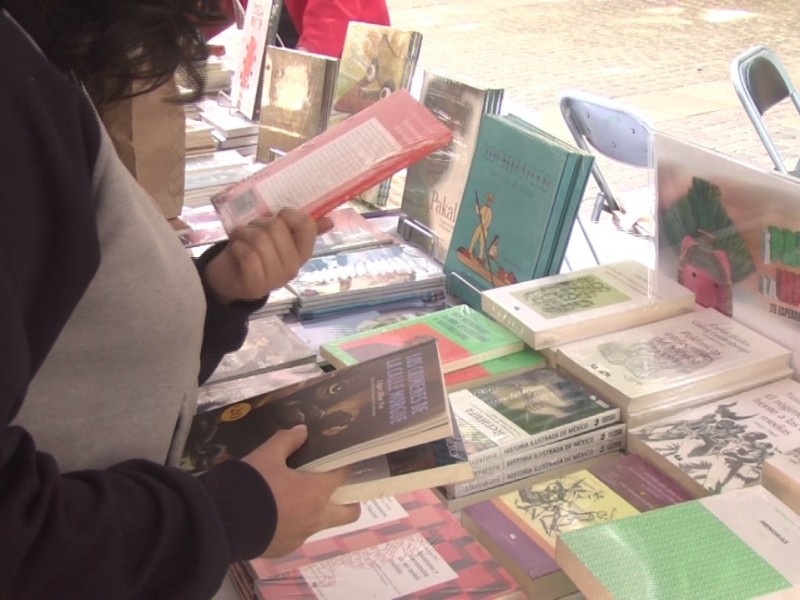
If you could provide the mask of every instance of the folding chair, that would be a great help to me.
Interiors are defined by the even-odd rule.
[[[649,120],[632,108],[609,98],[576,91],[568,91],[561,94],[559,105],[563,117],[578,146],[585,151],[597,153],[624,164],[637,167],[650,168],[650,137],[653,127]],[[591,171],[599,190],[591,215],[591,220],[597,223],[603,209],[618,216],[625,213],[625,208],[618,196],[613,193],[595,160]]]
[[[777,170],[783,173],[797,175],[800,168],[800,161],[791,169],[787,169],[786,164],[768,132],[763,117],[767,111],[788,98],[800,113],[800,98],[785,69],[778,57],[766,47],[760,45],[751,48],[733,59],[730,66],[730,76],[735,89],[749,117]]]

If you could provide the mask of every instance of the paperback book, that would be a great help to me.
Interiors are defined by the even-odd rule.
[[[483,114],[499,114],[502,105],[503,89],[491,88],[461,76],[438,70],[425,69],[419,100],[454,134],[451,142],[446,146],[429,154],[408,168],[400,207],[401,217],[398,230],[403,237],[430,253],[440,262],[444,263],[466,183]]]
[[[621,409],[623,419],[631,425],[630,417],[636,415],[640,424],[652,417],[658,418],[658,409],[676,410],[694,406],[782,377],[790,363],[791,352],[769,339],[712,308],[706,308],[648,324],[557,346],[556,357],[557,367],[566,374],[579,380],[605,400]]]
[[[471,464],[476,475],[511,469],[514,463],[512,459],[529,455],[533,449],[552,445],[557,442],[618,422],[620,417],[619,408],[610,406],[576,382],[561,376],[553,369],[541,368],[523,374],[505,378],[484,386],[472,387],[449,394],[451,404],[464,439]]]
[[[209,383],[241,377],[250,374],[293,366],[298,364],[315,362],[316,353],[308,346],[277,316],[272,315],[258,318],[251,318],[248,325],[248,333],[240,349],[225,355],[208,380]]]
[[[772,455],[765,460],[761,474],[761,485],[771,492],[796,513],[800,515],[800,445],[790,450]]]
[[[275,43],[283,0],[249,0],[246,7],[243,28],[237,60],[231,79],[230,105],[251,121],[258,121],[262,100],[262,93],[264,78],[264,60],[267,47]]]
[[[336,58],[295,49],[268,45],[266,52],[256,160],[263,163],[270,162],[270,156],[274,149],[286,153],[325,131],[332,104],[334,87],[340,62]]]
[[[694,290],[699,304],[714,307],[760,333],[793,350],[793,367],[797,373],[800,362],[800,262],[797,251],[800,216],[797,210],[797,199],[800,194],[800,179],[755,166],[706,148],[656,132],[653,139],[657,187],[658,249],[658,269]]]
[[[588,179],[592,156],[551,136],[520,119],[507,116],[485,115],[481,122],[477,143],[444,264],[450,293],[477,309],[481,307],[481,291],[557,273],[563,261],[563,253]],[[564,243],[558,259],[556,249],[563,237]]]
[[[318,377],[225,406],[198,413],[192,422],[182,460],[182,466],[191,472],[201,472],[226,459],[243,457],[280,430],[304,423],[308,429],[308,439],[287,461],[289,467],[315,471],[326,471],[412,446],[453,436],[452,420],[435,341],[426,339],[420,343],[351,367],[326,373]]]
[[[435,149],[448,143],[453,134],[405,90],[399,90],[286,154],[279,160],[270,163],[256,173],[213,197],[212,201],[228,231],[258,218],[276,214],[281,208],[290,207],[304,210],[314,217],[320,217],[386,177],[402,169]]]
[[[323,344],[320,348],[321,355],[337,368],[355,364],[361,361],[380,356],[399,347],[404,347],[423,338],[434,338],[439,348],[443,372],[447,373],[491,359],[521,351],[524,345],[519,338],[481,313],[465,305],[458,305],[435,312],[342,338],[334,342]]]
[[[764,488],[755,486],[652,510],[623,519],[560,534],[556,542],[556,561],[588,599],[636,599],[646,597],[657,590],[659,598],[699,598],[748,599],[790,588],[800,583],[800,572],[796,567],[796,558],[800,553],[800,518]]]
[[[530,346],[537,349],[546,348],[585,338],[660,320],[695,309],[694,293],[671,279],[636,261],[629,260],[541,278],[487,290],[481,293],[481,306],[484,312],[520,336]]]
[[[776,455],[791,452],[800,445],[800,383],[790,379],[784,379],[674,414],[670,417],[630,430],[628,436],[628,447],[633,452],[639,454],[697,497],[725,492],[759,483],[765,461]]]
[[[447,510],[430,491],[398,496],[400,506],[390,505],[382,507],[381,513],[391,513],[395,518],[389,520],[380,513],[370,519],[373,524],[341,531],[336,535],[309,542],[270,570],[279,572],[256,582],[257,598],[291,597],[348,598],[484,598],[488,599],[513,598],[519,589],[511,577],[461,525],[456,517]],[[376,511],[365,504],[363,509]]]
[[[637,455],[620,455],[614,460],[536,483],[522,486],[515,490],[465,508],[461,514],[462,523],[514,577],[529,597],[539,600],[554,600],[570,593],[577,592],[577,588],[555,562],[556,537],[566,532],[615,521],[650,510],[690,500],[690,495]]]
[[[491,384],[505,378],[523,374],[536,369],[546,368],[546,361],[543,355],[526,346],[523,350],[492,359],[487,360],[471,366],[445,373],[445,385],[448,392],[453,392],[476,386],[483,386]]]
[[[421,250],[407,244],[398,243],[371,248],[340,252],[336,254],[313,257],[300,268],[298,275],[287,283],[287,287],[298,297],[295,314],[302,320],[396,302],[414,300],[432,301],[441,300],[444,296],[444,276],[439,265]]]

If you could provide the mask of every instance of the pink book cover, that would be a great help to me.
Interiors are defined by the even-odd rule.
[[[283,559],[268,561],[261,559],[249,561],[257,595],[264,598],[336,598],[349,594],[350,598],[368,597],[367,589],[359,587],[361,583],[367,586],[371,574],[383,568],[394,569],[396,564],[405,565],[418,580],[410,582],[419,589],[401,595],[405,598],[496,598],[517,591],[518,587],[511,577],[461,525],[459,521],[429,489],[417,492],[398,495],[397,499],[407,513],[405,517],[363,529],[308,543],[296,552]],[[356,575],[355,581],[344,576],[347,571]],[[431,576],[437,569],[437,562],[441,568],[438,576]],[[317,573],[317,579],[313,580],[312,573]]]
[[[449,143],[453,135],[436,117],[402,88],[310,140],[257,172],[217,194],[211,200],[227,231],[261,217],[270,216],[285,207],[298,208],[317,218],[435,150]]]

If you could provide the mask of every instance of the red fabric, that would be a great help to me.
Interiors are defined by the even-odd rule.
[[[300,35],[297,47],[308,51],[340,58],[349,21],[359,21],[388,26],[391,22],[385,0],[284,0],[283,8],[287,10]]]

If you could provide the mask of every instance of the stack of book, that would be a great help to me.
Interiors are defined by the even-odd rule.
[[[450,400],[474,475],[472,480],[447,486],[439,490],[447,501],[463,506],[474,500],[474,495],[545,473],[549,468],[560,467],[625,449],[625,425],[620,422],[620,411],[601,400],[577,383],[561,376],[551,368],[540,368],[523,374],[500,379],[492,383],[450,393]]]
[[[761,476],[761,484],[793,510],[800,515],[800,445],[782,454],[776,454],[766,459],[763,465]]]
[[[488,114],[482,119],[473,157],[444,264],[450,293],[476,308],[481,307],[480,291],[538,278],[560,272],[565,250],[594,159],[589,153],[569,145],[517,117],[506,115],[500,116]]]
[[[216,142],[212,135],[213,126],[197,118],[186,117],[186,130],[185,139],[186,155],[187,159],[192,156],[209,154],[216,150]]]
[[[483,115],[500,113],[504,92],[501,88],[491,88],[461,76],[438,70],[425,69],[419,101],[453,132],[453,139],[447,146],[432,153],[408,168],[400,208],[401,214],[398,229],[402,237],[431,253],[439,262],[444,262],[449,245],[476,145],[478,132]]]
[[[219,105],[216,101],[210,100],[202,103],[200,116],[202,120],[210,124],[213,128],[211,133],[215,141],[217,150],[234,149],[242,155],[254,155],[258,140],[259,124],[237,113],[232,112],[230,108]]]
[[[318,597],[325,598],[453,598],[509,599],[520,597],[519,588],[510,575],[440,502],[428,489],[363,503],[360,518],[352,524],[323,531],[313,536],[297,551],[278,559],[256,559],[235,564],[231,570],[231,576],[242,598],[266,599],[279,597],[294,598]]]
[[[185,180],[184,205],[191,207],[209,205],[211,197],[215,194],[255,172],[261,166],[253,164],[252,160],[245,157],[234,150],[215,151],[216,144],[211,153],[187,157],[185,168]]]
[[[333,227],[330,231],[318,236],[315,240],[313,255],[318,256],[336,254],[341,252],[391,244],[396,241],[393,237],[378,227],[350,206],[343,206],[328,213],[328,217],[333,221]]]
[[[445,278],[440,266],[424,252],[408,244],[399,243],[377,247],[314,257],[304,264],[295,278],[288,282],[287,287],[294,292],[298,299],[295,309],[296,316],[302,320],[404,300],[436,300],[444,297]]]

